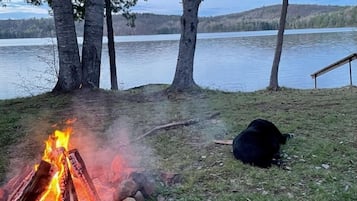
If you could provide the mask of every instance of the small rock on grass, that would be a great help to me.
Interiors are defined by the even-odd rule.
[[[136,201],[135,198],[129,197],[128,197],[123,200],[121,201]]]
[[[155,191],[155,186],[153,182],[149,180],[149,178],[142,173],[134,172],[130,174],[129,178],[130,178],[134,181],[135,181],[138,186],[138,191],[141,191],[142,195],[146,198],[147,198],[153,195]]]
[[[181,182],[182,178],[182,176],[180,174],[176,173],[166,172],[162,172],[160,176],[161,176],[161,178],[165,184],[166,185],[168,186],[176,184]]]
[[[329,169],[330,167],[330,165],[326,164],[322,164],[321,167],[323,167],[325,169]]]
[[[142,191],[137,191],[137,192],[134,197],[136,201],[145,201],[144,195],[140,192]]]
[[[131,179],[127,179],[120,183],[119,187],[117,189],[114,193],[113,198],[114,201],[121,201],[125,199],[126,198],[135,196],[138,190],[138,186],[135,181],[134,181]]]

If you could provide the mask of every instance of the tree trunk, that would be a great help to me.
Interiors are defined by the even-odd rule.
[[[288,0],[283,0],[282,8],[281,13],[277,38],[277,43],[276,47],[275,54],[271,71],[270,82],[268,89],[276,91],[279,89],[278,80],[278,73],[279,65],[282,51],[284,32],[285,28],[286,20],[288,5]]]
[[[109,58],[110,64],[110,71],[111,85],[111,89],[114,90],[118,90],[117,76],[116,67],[115,46],[114,39],[113,25],[112,20],[112,14],[111,1],[109,0],[105,0],[106,14],[107,33],[108,43]]]
[[[87,0],[85,4],[85,14],[84,37],[82,53],[82,59],[83,81],[83,87],[88,88],[99,88],[100,73],[101,57],[102,48],[103,26],[103,19],[104,15],[103,11],[104,5],[104,0]]]
[[[193,71],[194,55],[195,51],[197,34],[198,16],[198,12],[199,6],[202,0],[183,0],[183,14],[181,18],[181,35],[179,47],[179,51],[176,69],[174,79],[168,91],[185,91],[194,89],[198,87],[194,81],[193,76]]]
[[[53,90],[54,91],[71,91],[79,88],[82,81],[82,71],[81,69],[79,52],[76,34],[75,29],[74,21],[72,4],[71,0],[54,0],[52,1],[56,33],[58,50],[59,58],[59,75],[57,83]]]

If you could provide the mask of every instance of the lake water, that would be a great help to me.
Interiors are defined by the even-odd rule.
[[[208,33],[198,35],[194,67],[194,78],[197,84],[203,87],[228,91],[253,91],[263,89],[268,86],[270,74],[276,43],[276,31],[258,31],[254,32]],[[279,85],[292,88],[309,89],[314,87],[314,82],[310,75],[316,71],[328,65],[357,51],[357,28],[340,28],[336,29],[317,29],[287,30],[279,69]],[[0,99],[5,99],[33,95],[50,91],[55,84],[55,70],[53,70],[54,53],[56,49],[54,40],[49,38],[42,38],[38,39],[0,39]],[[171,83],[174,75],[178,52],[179,34],[170,35],[134,36],[124,36],[116,37],[116,59],[118,71],[119,85],[122,90],[151,83]],[[324,88],[342,87],[349,84],[349,70],[347,64],[318,78],[318,88]],[[110,88],[109,66],[107,45],[104,43],[102,57],[101,88]],[[357,81],[357,62],[352,62],[353,79]]]

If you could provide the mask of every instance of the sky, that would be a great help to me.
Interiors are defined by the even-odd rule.
[[[235,13],[270,5],[281,4],[282,0],[203,0],[199,9],[199,16],[214,16]],[[0,19],[17,19],[39,17],[49,17],[48,12],[48,8],[46,5],[39,7],[33,6],[26,4],[26,0],[1,0],[6,3],[6,6],[2,5],[0,7]],[[180,15],[182,14],[182,7],[181,0],[138,0],[138,4],[132,9],[134,12],[145,13],[165,14]],[[357,5],[357,0],[290,0],[289,4],[309,4],[332,5]]]

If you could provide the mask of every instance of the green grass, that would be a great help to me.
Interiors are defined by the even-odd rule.
[[[167,86],[146,86],[127,91],[113,92],[99,90],[73,93],[61,95],[46,94],[30,98],[0,101],[0,183],[5,183],[8,178],[4,176],[10,172],[9,164],[17,160],[30,161],[36,159],[43,149],[42,143],[55,127],[60,127],[67,118],[78,118],[74,128],[85,128],[87,135],[93,135],[101,139],[95,142],[100,146],[104,147],[113,140],[114,131],[124,129],[129,133],[128,137],[133,139],[156,126],[176,121],[206,117],[213,113],[221,112],[215,119],[201,121],[197,124],[159,131],[135,143],[133,147],[140,155],[140,165],[153,174],[164,172],[175,172],[182,175],[182,182],[169,186],[157,181],[157,191],[161,196],[175,200],[259,200],[357,200],[357,88],[313,90],[303,90],[283,89],[277,92],[261,91],[250,93],[234,93],[206,90],[193,94],[173,94],[165,95],[159,91]],[[264,118],[274,122],[283,133],[294,133],[295,137],[282,147],[284,159],[289,170],[273,167],[269,169],[262,169],[243,164],[233,158],[230,146],[212,144],[212,139],[233,139],[254,118]],[[330,167],[325,169],[322,164],[326,164]]]

